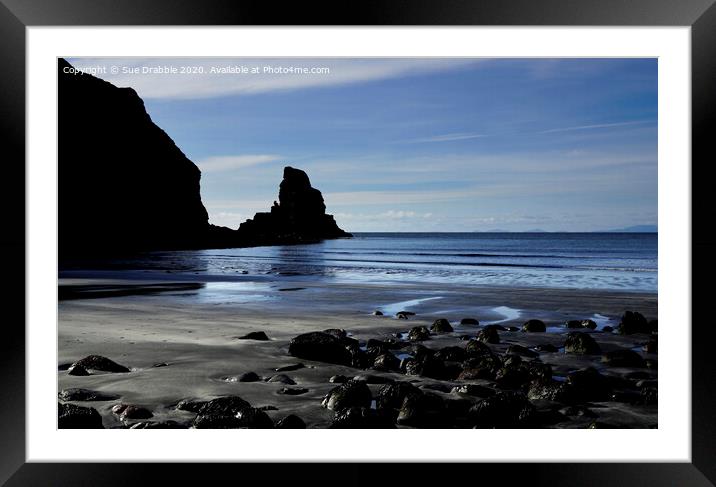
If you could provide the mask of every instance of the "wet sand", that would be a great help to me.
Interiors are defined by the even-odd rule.
[[[256,407],[273,406],[265,412],[275,421],[293,413],[302,418],[310,429],[329,427],[335,413],[320,406],[321,400],[336,385],[327,380],[336,373],[351,377],[368,372],[398,380],[408,380],[425,389],[440,388],[436,393],[446,399],[461,397],[448,391],[455,385],[482,381],[444,381],[394,372],[379,372],[301,359],[288,355],[288,341],[302,333],[340,327],[363,345],[368,339],[387,339],[420,325],[430,326],[436,318],[447,318],[455,329],[452,333],[433,335],[421,344],[433,349],[449,346],[465,346],[463,335],[475,336],[485,323],[519,327],[530,318],[542,319],[548,326],[548,333],[499,332],[501,343],[489,346],[502,355],[510,345],[536,346],[547,343],[561,348],[568,332],[563,323],[569,319],[593,319],[599,324],[597,330],[578,329],[593,336],[605,352],[619,348],[636,349],[644,358],[658,358],[640,350],[649,338],[645,335],[622,336],[600,331],[605,325],[616,327],[624,310],[640,311],[648,320],[657,318],[657,298],[655,294],[584,290],[450,287],[442,285],[333,283],[276,279],[213,281],[195,277],[150,275],[140,281],[119,279],[119,274],[107,276],[60,278],[58,345],[58,390],[81,388],[119,395],[119,399],[109,401],[71,402],[99,410],[105,427],[127,427],[132,421],[122,423],[110,410],[118,402],[142,406],[153,412],[152,421],[170,420],[189,425],[195,414],[173,408],[183,399],[208,400],[219,396],[238,395]],[[570,418],[550,426],[559,428],[586,427],[595,422],[612,427],[656,427],[657,407],[609,401],[589,405],[597,418]],[[540,361],[551,365],[556,379],[561,380],[570,372],[592,366],[608,375],[623,377],[637,370],[644,376],[655,380],[658,372],[653,368],[626,369],[603,365],[600,355],[572,355],[561,351],[540,353]],[[131,369],[130,373],[99,373],[88,376],[70,376],[64,369],[72,362],[91,354],[105,356]],[[285,384],[261,381],[235,382],[240,373],[255,372],[264,380],[278,373],[275,368],[302,362],[306,367],[285,373],[300,387],[309,391],[298,396],[277,393]],[[267,333],[269,341],[241,340],[236,338],[257,330]],[[395,319],[394,314],[399,307],[417,313],[406,320]],[[480,326],[458,324],[465,317],[478,318]],[[374,396],[381,385],[369,384]],[[382,310],[386,316],[372,316],[373,310]]]

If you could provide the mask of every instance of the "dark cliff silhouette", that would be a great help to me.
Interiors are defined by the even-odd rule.
[[[279,198],[281,203],[275,217],[258,217],[244,225],[240,231],[208,224],[208,214],[200,198],[200,170],[150,118],[141,99],[133,89],[119,87],[88,74],[74,74],[70,64],[61,58],[58,63],[58,223],[60,259],[101,256],[148,250],[189,249],[301,243],[347,236],[325,212],[321,192],[311,187],[304,171],[286,168]]]
[[[309,178],[304,171],[290,167],[284,167],[283,180],[280,185],[278,203],[274,202],[270,212],[258,213],[253,218],[241,224],[239,228],[239,237],[264,241],[284,242],[289,243],[346,237],[352,236],[339,228],[332,215],[324,213],[326,209],[321,192],[311,186]]]

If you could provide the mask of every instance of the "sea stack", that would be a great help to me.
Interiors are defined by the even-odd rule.
[[[302,170],[287,166],[283,172],[283,179],[280,185],[278,202],[274,202],[270,212],[257,213],[254,217],[241,224],[239,228],[239,235],[241,239],[254,240],[258,243],[274,243],[272,244],[311,242],[328,239],[351,237],[351,235],[338,227],[333,216],[326,213],[326,207],[321,192],[317,189],[312,187],[308,175]]]

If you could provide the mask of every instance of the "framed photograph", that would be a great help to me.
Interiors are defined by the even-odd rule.
[[[314,5],[273,11],[268,6],[158,2],[143,6],[76,1],[3,2],[3,98],[9,216],[2,240],[13,276],[3,286],[17,326],[6,326],[2,411],[7,419],[0,476],[7,485],[147,482],[151,472],[189,484],[206,477],[197,463],[237,463],[263,476],[266,462],[329,463],[291,466],[309,477],[313,470],[363,478],[363,463],[403,462],[413,464],[401,479],[425,479],[421,463],[479,463],[490,475],[503,476],[508,461],[515,481],[542,484],[712,485],[714,432],[711,336],[704,304],[713,238],[702,220],[711,214],[703,171],[713,154],[706,129],[714,104],[716,10],[711,1],[688,1],[677,8],[652,2],[499,2],[396,5],[375,1],[348,16]],[[295,482],[295,473],[281,471],[266,482]]]

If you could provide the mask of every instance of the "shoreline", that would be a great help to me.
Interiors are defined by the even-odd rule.
[[[412,381],[418,387],[447,401],[480,399],[450,392],[453,387],[468,384],[494,385],[480,380],[445,380],[393,371],[367,370],[289,356],[289,342],[300,334],[328,329],[343,329],[365,349],[368,340],[397,340],[415,326],[430,326],[438,318],[446,318],[453,324],[454,332],[434,334],[420,344],[433,351],[448,347],[465,347],[464,334],[474,339],[486,325],[517,326],[532,318],[545,320],[547,333],[499,332],[500,343],[488,345],[499,357],[508,357],[508,348],[520,345],[531,349],[549,344],[560,349],[568,332],[582,331],[596,338],[604,353],[620,348],[636,350],[650,339],[645,335],[618,335],[597,330],[567,330],[562,324],[568,319],[586,319],[596,314],[612,319],[614,327],[625,310],[637,310],[651,320],[659,314],[656,294],[595,290],[447,286],[428,284],[395,285],[358,283],[333,283],[280,278],[252,279],[250,275],[239,281],[182,281],[183,276],[172,275],[170,279],[122,279],[61,277],[60,286],[111,287],[138,285],[138,294],[103,296],[59,301],[58,364],[61,368],[83,357],[97,353],[130,368],[130,374],[98,374],[85,377],[69,376],[65,370],[58,370],[58,392],[70,388],[81,388],[118,395],[117,400],[69,402],[98,409],[105,427],[126,427],[138,421],[120,420],[110,409],[119,402],[139,405],[152,411],[152,422],[173,421],[189,426],[194,414],[173,409],[183,399],[204,400],[227,395],[238,395],[256,407],[271,406],[265,413],[275,422],[289,414],[296,414],[311,428],[330,427],[335,413],[320,406],[321,399],[338,385],[327,380],[334,375],[356,376],[368,374],[396,381]],[[643,406],[610,401],[589,408],[599,417],[568,418],[549,427],[587,427],[595,422],[615,427],[654,427],[657,423],[656,405]],[[635,373],[655,382],[656,369],[607,367],[602,364],[600,355],[576,356],[559,351],[539,354],[540,361],[551,365],[555,381],[564,381],[572,371],[593,367],[610,376],[623,377]],[[309,390],[296,396],[278,393],[286,385],[263,381],[237,382],[242,373],[254,372],[263,380],[280,373],[274,369],[301,362],[306,367],[286,373],[295,384],[288,387]],[[404,321],[390,316],[372,316],[373,311],[411,301],[413,306],[404,306],[417,314]],[[258,331],[267,333],[269,341],[240,340],[235,337]],[[481,326],[459,325],[459,320],[468,317],[478,318]],[[203,286],[187,289],[175,287],[183,282],[200,282]],[[409,343],[394,352],[407,359]],[[383,385],[368,384],[374,398]],[[169,286],[160,293],[147,284]],[[503,307],[519,312],[506,317]],[[657,356],[638,352],[644,358]]]

